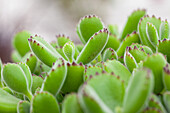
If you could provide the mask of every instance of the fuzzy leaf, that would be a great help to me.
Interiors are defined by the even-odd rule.
[[[117,50],[120,44],[120,40],[116,38],[118,37],[114,35],[113,36],[110,32],[108,41],[105,47],[105,50],[107,48],[111,48],[115,50]]]
[[[20,55],[15,49],[12,53],[11,57],[12,61],[16,63],[16,62],[20,62],[22,59],[21,55]]]
[[[161,53],[158,53],[154,54],[148,57],[147,58],[143,63],[143,66],[151,69],[153,73],[154,77],[154,82],[155,80],[154,85],[155,83],[154,88],[154,93],[158,94],[159,93],[163,90],[163,82],[162,80],[163,76],[162,71],[163,73],[163,68],[166,64],[166,60],[162,54]]]
[[[101,108],[105,113],[113,113],[115,111],[116,107],[122,106],[123,99],[125,91],[124,82],[123,82],[118,78],[114,75],[110,75],[104,74],[106,75],[100,75],[93,78],[88,81],[86,85],[84,85],[83,90],[83,94],[88,96],[94,99]]]
[[[135,32],[131,33],[131,34],[126,36],[126,37],[122,42],[117,50],[117,54],[119,57],[123,56],[127,46],[129,46],[133,43],[140,43],[139,35]]]
[[[73,42],[67,42],[63,47],[63,51],[65,55],[67,58],[67,60],[71,62],[72,63],[74,58],[75,50],[75,46]]]
[[[166,65],[163,69],[163,80],[164,86],[166,90],[170,91],[170,64],[166,64]]]
[[[33,73],[36,67],[37,63],[37,59],[35,55],[33,54],[31,53],[33,52],[28,52],[22,59],[22,61],[26,63],[29,67],[29,68],[31,71],[31,73]]]
[[[159,34],[159,29],[161,24],[161,20],[156,18],[155,17],[155,16],[150,17],[147,15],[143,17],[140,21],[138,25],[138,30],[140,38],[142,44],[149,46],[152,50],[154,53],[156,50],[156,49],[152,44],[151,40],[149,40],[149,36],[148,38],[146,30],[147,26],[146,28],[148,21],[150,24],[151,22],[153,26],[154,25],[158,33],[158,37],[160,33]]]
[[[9,63],[5,65],[2,71],[2,76],[5,83],[8,87],[17,92],[25,94],[30,100],[32,97],[31,90],[32,82],[32,78],[31,73],[28,66],[27,65],[23,63],[17,64],[11,64]]]
[[[108,33],[107,29],[103,28],[105,29],[99,31],[99,32],[94,34],[88,41],[81,52],[80,53],[76,61],[78,63],[83,62],[81,63],[85,64],[89,63],[94,59],[101,53],[105,46],[108,40]]]
[[[63,35],[65,34],[61,35],[60,34],[56,36],[57,38],[57,45],[60,46],[64,46],[67,42],[71,41],[68,36]]]
[[[20,99],[17,98],[8,93],[0,88],[0,112],[3,113],[16,113],[17,111],[17,105],[20,100]]]
[[[162,40],[166,38],[167,40],[169,37],[169,31],[170,33],[169,25],[167,21],[168,20],[166,20],[162,22],[159,30],[160,30],[160,40]]]
[[[57,60],[46,77],[42,86],[42,90],[45,91],[47,91],[54,95],[57,95],[62,87],[66,78],[67,74],[67,67],[64,61],[65,60],[60,59],[58,60]]]
[[[131,74],[125,66],[118,61],[116,60],[109,60],[105,62],[104,65],[104,69],[108,72],[112,72],[116,75],[120,76],[120,79],[123,80],[124,80],[125,84],[125,86],[127,86],[129,79],[131,75]]]
[[[71,64],[67,63],[67,76],[63,86],[61,90],[64,94],[65,93],[76,92],[81,84],[83,83],[83,82],[84,66],[81,64],[77,64],[74,62]]]
[[[35,94],[32,100],[31,109],[32,111],[30,112],[35,113],[60,113],[59,108],[59,106],[54,96],[48,92],[43,92]]]
[[[149,39],[151,43],[155,48],[158,42],[158,38],[159,39],[156,27],[151,23],[148,22],[146,28],[146,32],[147,36]]]
[[[138,69],[140,70],[135,70],[132,77],[129,82],[126,92],[126,94],[124,98],[123,107],[123,113],[136,113],[140,111],[141,111],[141,110],[145,105],[145,104],[147,101],[152,92],[154,87],[153,82],[154,84],[154,80],[152,72],[148,69]]]
[[[78,96],[79,98],[80,105],[84,112],[85,113],[105,113],[97,102],[98,101],[95,101],[92,97],[85,95],[82,94],[82,91],[78,91],[80,92]]]
[[[29,41],[29,45],[32,50],[37,57],[45,64],[51,67],[53,63],[54,62],[59,58],[61,58],[61,55],[48,43],[43,39],[40,37],[36,37],[38,36],[28,39]]]
[[[83,113],[83,112],[78,101],[78,98],[76,94],[71,94],[66,97],[65,98],[62,107],[63,105],[63,108],[62,113]]]
[[[116,59],[117,61],[118,58],[117,53],[113,50],[115,49],[109,48],[108,48],[104,51],[103,56],[103,61],[105,62],[107,60],[111,60]]]
[[[33,81],[32,88],[32,93],[34,94],[37,88],[41,88],[43,82],[43,78],[39,76],[33,75],[35,76],[32,76]]]
[[[130,72],[132,72],[134,68],[138,67],[137,66],[137,63],[135,59],[129,52],[125,52],[124,59],[125,64]]]
[[[80,52],[81,52],[81,51],[84,47],[84,45],[76,45],[77,50]]]
[[[166,113],[166,111],[159,98],[154,94],[152,94],[148,104],[149,108],[154,108],[158,110],[163,113]]]
[[[170,111],[170,92],[165,92],[163,95],[163,100],[168,111],[169,113]]]
[[[88,66],[85,70],[84,77],[84,81],[85,81],[89,79],[95,75],[96,75],[102,72],[103,69],[101,67],[97,66],[93,65],[95,66]]]
[[[142,18],[146,13],[146,11],[144,10],[139,10],[141,9],[134,11],[128,18],[128,19],[124,28],[120,37],[121,41],[122,40],[126,37],[126,35],[133,33],[132,32],[137,30],[137,26],[139,22],[140,18]]]
[[[23,56],[29,51],[30,51],[29,45],[27,39],[28,41],[28,37],[29,39],[31,35],[29,32],[25,31],[20,31],[22,32],[19,32],[14,36],[13,41],[13,46],[21,56]]]
[[[164,54],[165,55],[166,55],[168,63],[170,63],[170,39],[164,39],[163,41],[159,41],[158,50],[158,52],[160,52]]]
[[[17,109],[18,113],[30,113],[30,103],[27,101],[20,101],[18,104],[18,108]]]
[[[119,26],[110,24],[108,26],[108,31],[112,34],[116,36],[120,35],[119,34],[118,27]]]
[[[85,43],[90,39],[91,36],[92,38],[92,35],[102,29],[103,29],[103,24],[101,20],[97,16],[93,15],[88,15],[90,16],[86,16],[81,19],[77,27],[77,35],[78,33],[80,40],[81,38],[82,43],[86,44]]]

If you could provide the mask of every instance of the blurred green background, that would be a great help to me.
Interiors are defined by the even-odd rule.
[[[30,31],[33,35],[36,34],[40,35],[45,38],[48,42],[55,40],[55,35],[60,34],[58,33],[63,33],[69,36],[76,43],[81,43],[75,31],[76,26],[79,21],[79,19],[85,15],[90,14],[95,14],[101,18],[106,26],[109,24],[117,24],[119,27],[119,31],[121,32],[123,27],[126,22],[128,15],[130,15],[132,11],[138,8],[146,8],[149,15],[153,14],[157,17],[162,17],[162,19],[170,19],[170,0],[0,0],[0,57],[4,63],[10,61],[10,57],[12,49],[11,41],[15,33],[22,30],[26,30]]]

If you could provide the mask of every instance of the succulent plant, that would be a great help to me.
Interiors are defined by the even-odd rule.
[[[162,21],[154,16],[150,17],[146,14],[146,10],[142,10],[138,9],[130,15],[124,28],[119,35],[118,26],[110,24],[106,27],[100,18],[95,15],[89,15],[82,18],[77,26],[77,33],[83,44],[77,45],[67,36],[62,34],[57,35],[56,42],[49,43],[41,37],[37,35],[34,36],[26,31],[17,32],[14,37],[13,44],[14,50],[11,56],[14,63],[3,64],[0,59],[0,113],[166,113],[170,112],[170,46],[169,25],[167,21],[168,20]]]

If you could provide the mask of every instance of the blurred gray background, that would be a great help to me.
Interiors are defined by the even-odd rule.
[[[69,36],[76,43],[81,43],[75,31],[75,29],[80,18],[88,14],[95,14],[99,16],[103,21],[106,27],[109,24],[117,24],[119,27],[119,31],[121,32],[125,23],[126,23],[127,17],[129,15],[135,10],[139,8],[143,9],[143,8],[147,9],[148,14],[150,15],[154,14],[156,17],[160,17],[163,19],[170,19],[170,0],[0,0],[0,57],[4,63],[10,61],[10,57],[12,49],[11,41],[15,33],[22,30],[29,30],[32,34],[36,34],[40,35],[45,38],[48,42],[55,40],[55,35],[60,34],[58,33],[63,33]]]

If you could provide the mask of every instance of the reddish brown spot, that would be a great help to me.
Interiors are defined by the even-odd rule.
[[[34,56],[32,55],[34,54],[30,54],[30,57]]]
[[[99,75],[98,71],[97,73],[96,71],[95,75]]]
[[[120,79],[120,76],[117,76],[117,79]]]
[[[138,49],[137,46],[134,46],[134,49]]]
[[[155,18],[155,15],[152,15],[152,18]]]
[[[78,65],[73,61],[72,65],[74,66]]]
[[[133,34],[136,34],[138,32],[134,31]]]
[[[102,71],[103,74],[107,72],[103,70]]]
[[[81,66],[83,66],[83,63],[81,62],[78,64]]]
[[[27,63],[29,61],[28,57],[27,59]]]
[[[111,75],[114,75],[114,72],[111,72]]]
[[[92,76],[91,74],[89,77],[90,79],[94,77]]]
[[[70,63],[67,63],[67,66],[70,66]]]

